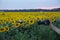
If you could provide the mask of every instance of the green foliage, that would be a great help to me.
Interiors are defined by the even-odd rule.
[[[60,35],[56,34],[57,33],[53,31],[49,26],[50,25],[37,25],[37,21],[35,24],[31,25],[30,26],[27,30],[27,28],[22,28],[22,27],[9,30],[8,32],[4,32],[0,33],[0,40],[60,40],[60,36],[59,38]],[[59,26],[60,26],[58,23],[59,22],[54,22],[54,25]]]

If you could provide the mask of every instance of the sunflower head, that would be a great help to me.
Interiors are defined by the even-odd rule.
[[[19,23],[17,23],[12,27],[17,28],[21,26],[21,24]]]
[[[0,28],[0,32],[5,32],[5,28]]]
[[[29,20],[29,24],[34,24],[34,20]]]
[[[4,27],[5,31],[9,31],[9,27]]]

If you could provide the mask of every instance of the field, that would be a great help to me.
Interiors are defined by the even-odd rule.
[[[49,26],[50,25],[38,25],[37,21],[39,20],[43,21],[41,20],[46,20],[47,19],[51,21],[52,23],[53,21],[53,24],[59,28],[60,28],[60,12],[0,12],[0,40],[60,40],[60,39],[59,35],[54,32]]]

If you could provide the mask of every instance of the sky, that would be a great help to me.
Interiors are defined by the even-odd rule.
[[[0,0],[0,9],[40,9],[38,8],[46,9],[50,9],[60,7],[60,0]]]

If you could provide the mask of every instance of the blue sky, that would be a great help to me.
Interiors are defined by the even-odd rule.
[[[0,9],[30,9],[34,8],[32,9],[39,8],[51,8],[56,7],[60,7],[60,0],[0,0]]]

